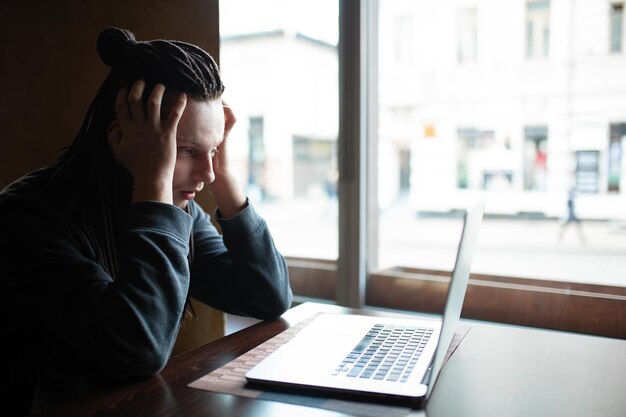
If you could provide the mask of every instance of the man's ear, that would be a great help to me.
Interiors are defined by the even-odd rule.
[[[115,160],[119,162],[119,159],[117,153],[118,148],[122,138],[122,132],[119,121],[115,120],[110,124],[107,130],[107,140],[112,154]]]

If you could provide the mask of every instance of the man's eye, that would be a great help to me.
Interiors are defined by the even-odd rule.
[[[194,151],[190,148],[179,148],[179,153],[183,155],[191,155],[193,152]]]

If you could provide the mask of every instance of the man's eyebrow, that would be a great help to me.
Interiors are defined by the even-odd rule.
[[[202,142],[199,140],[193,137],[179,136],[178,139],[182,142],[186,144],[190,144],[198,146],[202,146]]]
[[[204,142],[193,137],[183,136],[178,136],[177,141],[179,142],[177,146],[184,145],[193,145],[199,148],[203,148],[207,145]],[[223,143],[224,139],[222,138],[215,146],[210,149],[216,149]]]

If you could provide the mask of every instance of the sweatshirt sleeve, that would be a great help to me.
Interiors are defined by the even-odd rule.
[[[255,317],[261,319],[275,319],[290,307],[292,300],[292,292],[289,284],[288,271],[284,258],[276,248],[266,223],[258,214],[249,201],[246,208],[236,215],[227,219],[221,217],[218,209],[215,215],[224,235],[221,235],[211,223],[209,216],[194,202],[193,212],[194,222],[193,230],[194,250],[191,277],[190,292],[193,297],[209,305],[230,313]]]
[[[188,214],[174,206],[155,202],[141,202],[132,206],[127,228],[118,241],[118,270],[115,280],[97,260],[94,249],[73,224],[59,220],[42,209],[33,213],[19,212],[20,222],[1,221],[7,240],[3,240],[2,268],[6,287],[25,310],[34,315],[73,349],[114,374],[122,375],[149,375],[157,372],[165,365],[174,342],[187,295],[189,282],[188,245],[192,221]],[[10,215],[10,210],[4,210],[3,216]]]

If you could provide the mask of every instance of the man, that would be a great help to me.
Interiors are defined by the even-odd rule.
[[[176,41],[137,42],[130,31],[108,27],[98,37],[97,51],[111,70],[89,108],[76,139],[55,164],[22,177],[0,193],[0,224],[3,236],[0,248],[1,309],[8,350],[2,362],[2,373],[8,381],[4,404],[10,415],[27,415],[120,379],[157,374],[167,362],[183,318],[193,314],[189,301],[190,297],[227,312],[264,319],[275,319],[290,306],[292,296],[284,259],[276,249],[266,224],[247,200],[230,171],[227,156],[228,134],[235,122],[233,111],[220,100],[224,88],[215,61],[199,47]],[[193,198],[207,184],[217,203],[216,218],[222,229],[222,237]]]

